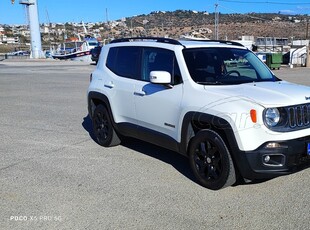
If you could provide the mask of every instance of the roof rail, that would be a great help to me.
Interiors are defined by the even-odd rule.
[[[220,40],[213,40],[197,39],[183,39],[181,40],[187,41],[191,41],[206,42],[215,42],[225,44],[239,46],[243,47],[245,46],[240,43],[232,41]]]
[[[244,45],[240,44],[242,43],[232,41],[220,40],[209,40],[207,41],[213,42],[217,42],[230,45],[234,45],[244,47]]]
[[[110,43],[128,42],[137,41],[146,41],[146,40],[159,42],[161,43],[165,43],[177,45],[183,45],[180,42],[174,39],[167,38],[161,37],[130,37],[128,38],[123,38],[112,40]]]

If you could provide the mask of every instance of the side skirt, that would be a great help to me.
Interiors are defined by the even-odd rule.
[[[123,135],[131,137],[148,142],[161,147],[177,152],[179,152],[179,150],[180,144],[175,140],[169,136],[143,127],[127,123],[118,123],[120,124],[116,124],[116,130]]]

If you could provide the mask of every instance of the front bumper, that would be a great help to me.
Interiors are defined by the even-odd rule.
[[[265,143],[257,149],[253,151],[243,151],[239,152],[240,156],[241,156],[240,161],[236,162],[238,166],[240,172],[243,177],[249,179],[264,179],[271,178],[292,173],[301,170],[310,166],[310,156],[308,153],[308,143],[310,143],[310,136],[306,137],[285,141],[273,141]]]

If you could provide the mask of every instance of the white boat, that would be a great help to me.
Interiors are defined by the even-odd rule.
[[[57,49],[55,54],[51,54],[54,59],[66,60],[85,61],[91,62],[91,52],[90,52],[94,47],[99,46],[99,43],[96,38],[91,37],[87,35],[83,41],[77,40],[79,41],[69,41],[59,45]]]

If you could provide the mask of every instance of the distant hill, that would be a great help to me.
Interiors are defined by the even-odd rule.
[[[287,15],[272,13],[250,13],[248,14],[219,14],[219,38],[233,40],[238,39],[242,36],[248,35],[246,36],[263,37],[267,36],[274,37],[281,37],[299,39],[304,39],[307,37],[308,27],[308,15]],[[134,33],[139,34],[143,33],[154,36],[166,36],[178,38],[179,37],[186,34],[193,35],[200,37],[214,38],[214,30],[215,14],[213,13],[178,10],[171,12],[164,12],[160,11],[151,13],[146,15],[142,15],[126,18],[124,23],[126,24],[131,34]],[[122,31],[121,36],[128,35],[128,31]],[[141,27],[145,28],[145,31],[141,32]]]
[[[103,22],[91,22],[85,23],[89,34],[94,36],[103,41],[107,42],[112,39],[125,37],[146,36],[168,37],[177,39],[183,36],[202,38],[214,39],[215,17],[214,13],[181,10],[177,10],[172,12],[165,12],[159,11],[137,16],[120,19],[115,21]],[[237,40],[244,36],[252,36],[256,39],[258,37],[273,37],[293,39],[305,39],[309,38],[309,21],[310,17],[306,15],[286,15],[278,13],[250,13],[246,14],[219,14],[219,39],[226,40]],[[68,37],[75,37],[79,34],[83,35],[84,29],[82,23],[66,22],[68,23],[54,23],[41,25],[42,33],[41,31],[42,42],[48,50],[51,44],[52,46],[64,41],[65,35]],[[26,25],[18,27],[17,25],[12,26],[4,25],[4,29],[1,33],[8,37],[18,36],[20,42],[12,45],[0,44],[0,52],[10,52],[16,49],[21,49],[25,50],[29,49],[30,37],[25,35],[28,29]],[[48,26],[49,32],[45,31]]]

